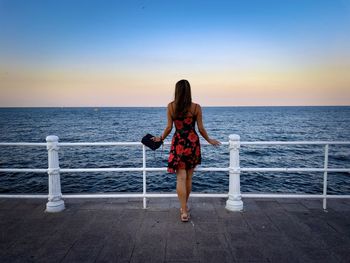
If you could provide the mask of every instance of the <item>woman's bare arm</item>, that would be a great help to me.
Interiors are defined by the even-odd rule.
[[[167,107],[167,125],[163,132],[162,137],[163,140],[169,135],[172,130],[173,125],[173,121],[170,109],[170,102]]]
[[[200,133],[207,142],[213,145],[219,145],[220,143],[220,142],[214,139],[209,138],[209,137],[204,127],[202,117],[202,112],[201,107],[198,103],[197,124],[197,126]]]
[[[154,139],[152,140],[157,141],[164,140],[170,133],[172,130],[173,125],[173,121],[171,113],[171,109],[170,102],[167,107],[167,125],[165,129],[164,130],[163,135],[162,133],[161,137],[153,137]]]

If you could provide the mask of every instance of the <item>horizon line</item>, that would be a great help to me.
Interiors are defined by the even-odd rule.
[[[168,106],[0,106],[0,109],[13,108],[165,108]],[[219,108],[240,107],[350,107],[350,104],[346,105],[223,105],[217,106],[209,105],[201,105],[201,107],[212,108]]]

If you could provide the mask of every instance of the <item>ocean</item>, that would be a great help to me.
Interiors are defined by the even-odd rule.
[[[45,142],[46,135],[57,135],[61,142],[110,142],[115,141],[132,142],[139,141],[147,132],[159,136],[166,126],[166,107],[132,107],[128,108],[112,107],[95,107],[64,108],[0,108],[0,142]],[[242,141],[306,141],[311,140],[350,141],[350,106],[288,106],[284,107],[202,107],[204,125],[210,137],[227,142],[229,134],[239,134]],[[304,145],[250,146],[246,145],[240,148],[240,167],[300,167],[323,168],[324,154],[324,147],[317,145]],[[115,146],[83,147],[63,147],[59,149],[60,168],[100,168],[123,167],[142,167],[142,146],[123,147]],[[322,193],[323,172],[241,172],[241,191],[253,193]],[[61,173],[62,193],[137,192],[142,192],[142,172],[99,172],[97,173]],[[0,146],[0,168],[47,168],[47,151],[45,147]],[[8,173],[0,172],[0,193],[48,193],[47,173]],[[193,178],[193,192],[228,193],[228,172],[204,172],[196,171]],[[202,144],[202,163],[200,167],[229,167],[229,153],[227,144],[217,147]],[[147,172],[147,192],[175,192],[176,176],[165,172]],[[350,146],[329,146],[329,168],[350,168]],[[330,173],[328,177],[328,194],[350,194],[350,173]],[[169,145],[154,152],[147,150],[147,167],[166,167],[169,150]],[[170,142],[175,127],[166,140]]]

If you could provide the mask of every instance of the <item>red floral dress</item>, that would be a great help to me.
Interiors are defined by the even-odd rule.
[[[174,120],[176,130],[172,138],[172,140],[168,162],[168,166],[167,171],[170,173],[176,173],[176,169],[188,169],[195,168],[197,164],[201,164],[201,153],[199,137],[195,129],[195,125],[196,117],[188,114],[189,112],[182,114]]]

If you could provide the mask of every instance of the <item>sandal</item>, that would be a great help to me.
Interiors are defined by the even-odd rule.
[[[190,218],[189,208],[188,210],[187,208],[187,217]],[[183,211],[181,207],[180,209],[180,213],[183,214]]]
[[[182,222],[188,222],[189,221],[189,217],[187,213],[183,213],[181,209],[181,213],[180,218]]]

